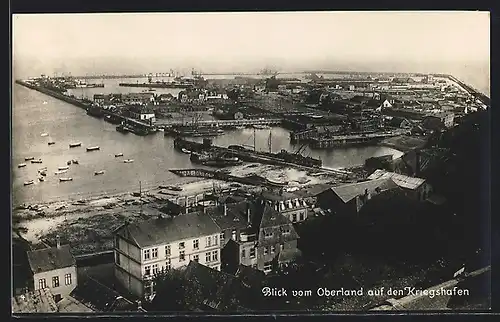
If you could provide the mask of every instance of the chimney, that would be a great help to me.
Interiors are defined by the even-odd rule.
[[[224,201],[223,206],[224,217],[225,216],[227,216],[227,205]]]
[[[59,249],[61,247],[60,240],[60,236],[58,235],[56,235],[56,247]]]
[[[250,205],[251,204],[247,203],[247,220],[250,225],[251,222],[251,212]]]

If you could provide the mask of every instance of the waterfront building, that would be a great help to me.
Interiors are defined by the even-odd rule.
[[[122,94],[122,95],[121,99],[124,104],[129,105],[146,105],[149,103],[154,103],[154,94],[152,93],[146,92],[142,92],[140,93],[132,93]]]
[[[135,105],[130,107],[129,112],[132,118],[137,119],[135,120],[147,121],[151,123],[152,124],[156,122],[156,119],[155,114],[152,108],[140,105]]]
[[[426,200],[432,192],[432,187],[426,180],[422,178],[412,177],[405,175],[380,169],[376,169],[367,179],[374,180],[386,178],[389,178],[401,188],[405,191],[406,195],[415,200],[422,201]]]
[[[399,186],[390,178],[382,178],[378,179],[336,186],[324,191],[318,195],[318,205],[323,209],[335,215],[350,216],[357,215],[365,204],[374,196],[388,190],[399,189]]]
[[[261,196],[268,204],[280,214],[286,217],[293,223],[301,222],[305,221],[308,217],[309,211],[311,210],[310,206],[306,202],[306,201],[292,193],[280,191],[280,193],[276,193],[269,191],[263,191]]]
[[[28,289],[37,290],[48,288],[52,293],[55,301],[58,302],[62,299],[70,294],[77,286],[77,280],[76,261],[74,257],[71,253],[69,245],[61,245],[59,237],[57,237],[57,243],[56,247],[44,248],[27,252],[28,261],[31,271],[31,282]]]
[[[220,271],[221,258],[220,253],[220,240],[221,229],[210,217],[203,213],[196,212],[169,218],[158,218],[149,220],[136,224],[126,224],[115,231],[115,243],[114,247],[115,259],[115,275],[120,284],[133,294],[140,297],[146,297],[155,294],[153,277],[161,271],[169,268],[181,269],[188,265],[191,260]]]

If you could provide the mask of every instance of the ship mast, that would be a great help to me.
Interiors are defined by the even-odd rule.
[[[256,150],[256,130],[254,127],[253,132],[254,132],[253,135],[253,143],[254,153]]]
[[[272,153],[272,130],[270,130],[269,134],[269,138],[268,143],[269,153]]]
[[[143,205],[142,198],[142,185],[141,181],[139,181],[139,185],[140,191],[139,190],[140,202],[140,212],[141,218],[143,214],[143,210],[142,203]]]

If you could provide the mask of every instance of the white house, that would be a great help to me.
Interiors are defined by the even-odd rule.
[[[208,216],[202,213],[189,213],[171,218],[158,218],[131,225],[124,225],[115,232],[115,275],[118,281],[129,291],[136,296],[145,297],[152,295],[155,291],[152,279],[160,271],[171,268],[180,269],[188,265],[190,261],[195,261],[214,269],[220,270],[221,261],[219,240],[221,231],[220,227]]]

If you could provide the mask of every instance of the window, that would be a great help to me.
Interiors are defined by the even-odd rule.
[[[245,258],[246,253],[244,248],[241,253],[241,258]]]
[[[282,242],[280,245],[280,250],[281,252],[284,248],[284,244]]]
[[[152,271],[153,275],[154,275],[158,274],[159,270],[158,268],[158,264],[153,264],[152,267]]]
[[[170,245],[166,245],[165,247],[165,251],[166,257],[170,257],[171,255],[171,249]]]
[[[271,262],[266,262],[264,265],[264,271],[266,272],[270,272],[272,267],[272,266]]]
[[[210,262],[211,260],[211,254],[212,253],[208,252],[206,254],[206,262]]]
[[[154,259],[158,258],[158,248],[153,248],[152,251],[152,258]]]
[[[217,236],[215,236],[214,235],[213,240],[214,245],[218,245],[218,243]]]
[[[300,212],[299,215],[299,221],[305,220],[304,219],[304,212]]]
[[[256,255],[255,248],[250,248],[249,257],[251,258],[255,258]]]
[[[213,251],[212,254],[212,261],[218,261],[218,251],[216,250],[217,251]]]
[[[277,248],[273,245],[272,247],[271,245],[271,253],[274,254],[276,249]]]
[[[120,258],[120,254],[117,252],[115,252],[115,263],[119,266],[121,265]]]
[[[179,260],[180,262],[185,261],[185,251],[180,251],[179,254]]]
[[[206,247],[211,247],[211,244],[212,240],[211,236],[208,236],[206,239]]]
[[[297,214],[295,213],[293,213],[291,217],[291,221],[294,222],[298,221],[297,220]]]
[[[40,279],[39,280],[39,289],[43,289],[47,287],[46,284],[46,279],[44,278]]]
[[[264,255],[267,255],[268,253],[268,249],[266,246],[264,249]]]
[[[61,294],[55,294],[53,297],[55,302],[57,303],[57,302],[61,301],[62,297]]]
[[[147,266],[145,266],[145,276],[149,276],[151,273],[151,266],[149,265]]]
[[[171,269],[171,260],[169,259],[167,259],[165,268],[168,270]]]
[[[199,240],[197,239],[195,240],[193,240],[193,249],[199,249]]]
[[[149,260],[150,258],[150,250],[144,250],[144,260]]]
[[[268,231],[266,232],[265,233],[265,238],[271,238],[273,236],[273,232],[272,231]]]
[[[52,279],[52,287],[54,288],[59,287],[59,278],[58,276],[54,276]]]
[[[179,244],[179,248],[180,250],[185,248],[185,243],[184,242],[180,242]]]
[[[193,259],[195,262],[199,262],[199,255],[195,255],[194,254]]]
[[[65,285],[71,285],[72,283],[72,277],[70,273],[66,274],[65,275]]]
[[[284,227],[283,230],[283,234],[290,234],[290,228],[288,227]]]
[[[225,238],[224,233],[221,233],[220,236],[220,243],[223,244]]]

